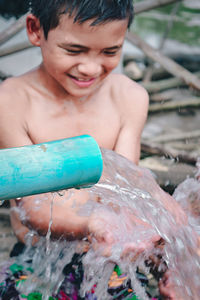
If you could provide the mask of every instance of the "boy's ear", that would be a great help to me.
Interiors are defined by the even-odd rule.
[[[31,14],[29,14],[26,19],[26,24],[27,34],[30,42],[35,46],[40,46],[41,36],[42,32],[42,28],[41,28],[39,19],[35,16]]]

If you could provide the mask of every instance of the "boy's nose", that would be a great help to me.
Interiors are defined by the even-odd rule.
[[[98,77],[102,72],[102,68],[101,64],[91,61],[88,61],[90,62],[79,64],[78,67],[78,71],[81,75],[94,78]]]

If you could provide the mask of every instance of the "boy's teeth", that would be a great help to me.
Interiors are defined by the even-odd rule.
[[[90,81],[90,79],[83,79],[77,78],[78,81]]]

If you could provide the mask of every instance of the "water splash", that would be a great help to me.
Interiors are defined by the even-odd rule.
[[[186,223],[182,217],[178,222],[176,215],[176,206],[172,204],[171,213],[165,209],[167,202],[164,195],[157,192],[157,185],[149,171],[136,166],[126,159],[111,151],[103,149],[104,173],[99,183],[88,190],[92,199],[96,194],[101,201],[95,202],[91,200],[81,209],[79,214],[89,216],[96,213],[104,218],[109,217],[104,229],[109,231],[111,222],[114,227],[113,233],[114,242],[110,250],[109,256],[103,255],[105,250],[104,246],[96,247],[98,242],[95,236],[91,236],[91,245],[88,251],[84,256],[82,261],[84,269],[84,279],[80,289],[83,297],[91,289],[94,284],[98,283],[96,293],[98,300],[112,299],[107,292],[107,283],[115,264],[119,265],[122,271],[127,274],[127,280],[131,280],[131,286],[136,292],[140,299],[149,299],[144,289],[136,278],[136,271],[138,267],[148,273],[150,269],[150,257],[160,257],[160,263],[157,270],[161,272],[166,271],[166,266],[172,270],[171,279],[176,286],[177,299],[199,299],[200,291],[199,277],[200,273],[200,257],[197,251],[198,238],[195,232],[199,232],[198,222],[188,211],[188,205],[184,206],[190,222]],[[19,257],[20,263],[26,264],[31,256],[34,273],[29,276],[28,280],[19,287],[25,293],[29,293],[35,290],[42,292],[45,299],[57,292],[63,280],[63,267],[70,262],[73,256],[85,241],[59,241],[50,243],[48,253],[45,250],[45,239],[41,239],[33,251],[30,241],[24,254]],[[189,197],[188,192],[191,188],[191,182],[182,184],[177,190],[174,195],[177,201],[183,203]],[[157,243],[157,247],[151,240],[158,235],[166,242],[164,247]],[[128,246],[136,245],[129,251],[123,256],[123,249]],[[48,274],[45,273],[47,264],[49,267]],[[200,183],[196,181],[197,189],[199,189]],[[141,249],[137,249],[137,245],[141,245]]]

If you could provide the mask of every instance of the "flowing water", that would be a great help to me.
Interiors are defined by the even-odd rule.
[[[131,285],[140,299],[149,299],[140,283],[136,277],[136,271],[138,267],[148,273],[150,268],[150,257],[159,258],[159,264],[157,268],[159,272],[165,271],[167,266],[171,271],[171,280],[176,285],[177,299],[199,299],[200,291],[200,254],[197,250],[197,232],[200,233],[200,224],[199,219],[200,211],[196,214],[191,210],[187,200],[193,196],[191,203],[200,198],[200,183],[194,179],[188,179],[177,188],[174,195],[178,202],[183,203],[183,207],[188,215],[188,223],[182,215],[177,220],[177,207],[172,203],[168,203],[168,199],[159,189],[153,178],[152,174],[147,170],[136,166],[126,159],[111,151],[103,149],[104,173],[99,183],[88,190],[92,197],[95,193],[101,200],[97,202],[90,201],[80,210],[80,214],[90,216],[92,211],[96,216],[101,216],[100,221],[102,221],[104,234],[111,232],[113,241],[109,255],[105,255],[106,244],[98,242],[95,236],[91,236],[91,245],[82,260],[84,271],[84,279],[81,286],[81,293],[82,297],[97,283],[96,293],[98,299],[113,299],[107,292],[107,284],[116,263],[127,276],[127,281],[131,280]],[[63,280],[63,267],[71,261],[74,254],[84,241],[50,241],[42,238],[34,249],[31,245],[33,233],[27,236],[26,251],[18,259],[18,263],[23,265],[30,269],[30,257],[32,261],[31,267],[35,270],[30,272],[28,279],[17,287],[24,293],[27,294],[36,290],[42,292],[44,299],[49,299],[49,295],[56,294]],[[165,241],[165,245],[155,242],[154,237],[158,235]],[[171,213],[164,208],[168,205]]]

